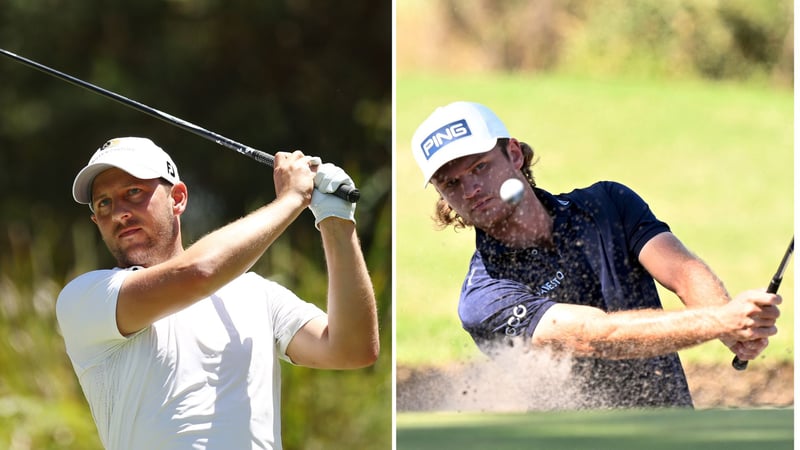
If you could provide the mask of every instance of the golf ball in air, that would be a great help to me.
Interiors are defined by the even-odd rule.
[[[524,185],[522,181],[516,178],[510,178],[501,185],[500,192],[500,196],[502,200],[512,205],[516,205],[522,200],[524,192]]]

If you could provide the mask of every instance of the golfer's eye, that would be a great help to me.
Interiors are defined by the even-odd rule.
[[[444,185],[445,189],[452,189],[456,187],[460,181],[456,178],[452,179],[449,179],[444,182]]]
[[[110,207],[112,201],[108,198],[104,198],[97,201],[94,206],[94,210],[95,212],[100,213],[106,210]]]

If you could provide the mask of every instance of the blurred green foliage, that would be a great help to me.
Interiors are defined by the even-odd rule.
[[[562,72],[612,76],[627,75],[738,80],[755,80],[787,86],[793,82],[793,2],[789,0],[752,1],[742,0],[510,0],[499,2],[492,0],[409,0],[398,4],[398,64],[403,70],[537,72]]]
[[[567,38],[569,51],[564,53],[561,63],[563,68],[584,73],[588,70],[600,72],[634,72],[654,76],[686,76],[720,80],[764,80],[784,85],[792,84],[793,60],[793,5],[791,0],[761,1],[737,0],[662,0],[658,1],[608,0],[597,2],[577,0],[568,2],[572,16],[581,21],[581,29]]]
[[[355,216],[379,302],[382,354],[376,366],[352,372],[316,371],[284,365],[283,427],[285,448],[390,448],[391,436],[391,4],[387,2],[314,3],[303,1],[206,0],[72,1],[63,0],[5,0],[0,11],[0,47],[9,50],[269,153],[299,149],[341,166],[353,177],[363,194]],[[270,169],[223,147],[0,56],[0,262],[0,449],[99,449],[95,427],[63,347],[54,316],[54,301],[63,284],[82,272],[114,264],[88,217],[89,211],[71,201],[72,178],[106,139],[117,136],[148,136],[172,155],[190,192],[189,208],[183,220],[185,244],[275,198]],[[323,298],[326,287],[324,256],[311,213],[304,213],[253,269],[288,286],[306,298]]]

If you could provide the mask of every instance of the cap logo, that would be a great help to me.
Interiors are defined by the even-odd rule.
[[[167,172],[170,176],[175,177],[175,170],[170,162],[171,161],[166,161],[167,168]]]
[[[461,119],[443,126],[433,132],[422,141],[421,145],[421,149],[427,161],[438,151],[449,144],[465,137],[472,135],[471,131],[465,119]]]

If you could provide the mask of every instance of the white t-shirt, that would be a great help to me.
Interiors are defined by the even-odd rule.
[[[132,270],[113,269],[89,272],[69,282],[57,299],[57,317],[70,359],[89,404],[103,445],[110,450],[205,449],[281,449],[280,420],[280,358],[290,361],[284,352],[295,333],[308,321],[325,313],[317,307],[301,300],[291,291],[254,273],[242,275],[212,295],[126,338],[119,334],[116,323],[116,304],[120,287]]]

